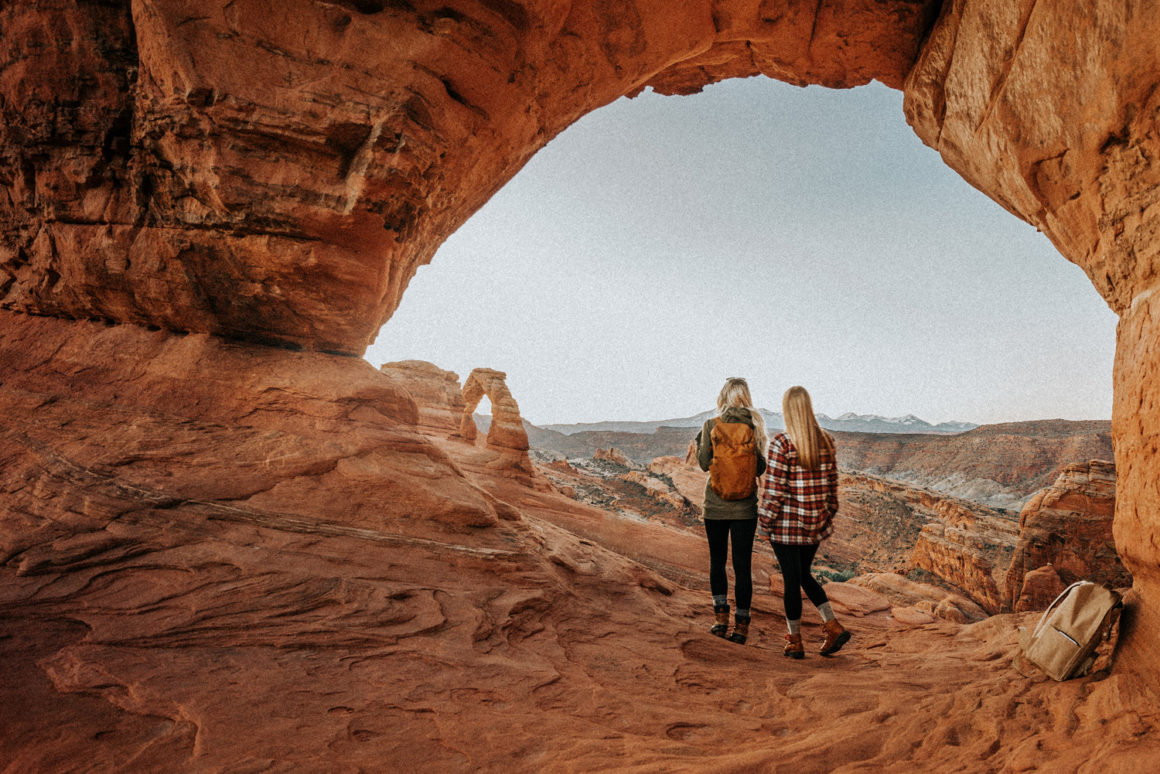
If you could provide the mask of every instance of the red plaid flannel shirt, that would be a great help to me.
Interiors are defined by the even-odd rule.
[[[760,482],[758,507],[759,525],[763,533],[769,533],[773,543],[796,545],[816,545],[833,532],[832,518],[838,509],[838,476],[836,462],[832,455],[824,454],[816,470],[810,472],[798,464],[796,450],[786,433],[777,433],[770,442],[767,454],[767,469]]]

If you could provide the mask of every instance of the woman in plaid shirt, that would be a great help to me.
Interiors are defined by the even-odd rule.
[[[852,637],[836,619],[824,590],[811,575],[810,569],[820,542],[833,532],[832,520],[838,509],[837,471],[834,441],[817,423],[808,392],[803,387],[793,386],[783,396],[783,411],[786,430],[774,436],[768,446],[766,471],[761,480],[758,509],[760,534],[769,538],[784,578],[784,606],[788,630],[785,655],[797,659],[804,657],[800,628],[803,589],[823,618],[825,638],[820,653],[827,656],[836,652]]]

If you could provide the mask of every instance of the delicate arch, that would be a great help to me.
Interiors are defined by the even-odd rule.
[[[473,414],[485,394],[492,406],[492,419],[487,438],[488,445],[526,452],[529,448],[529,441],[517,403],[506,384],[506,373],[491,369],[476,368],[469,375],[463,385],[464,408],[461,420],[459,433],[464,439],[473,441],[477,435]]]

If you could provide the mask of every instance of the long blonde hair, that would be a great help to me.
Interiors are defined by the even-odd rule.
[[[819,426],[813,411],[811,398],[805,388],[800,386],[793,386],[787,390],[783,397],[782,405],[786,432],[797,451],[799,464],[807,470],[816,470],[825,454],[834,455],[833,441]]]
[[[746,379],[738,377],[730,377],[726,381],[717,398],[718,415],[722,413],[728,408],[744,408],[748,410],[753,423],[755,442],[760,453],[764,454],[767,441],[767,435],[764,420],[760,413],[754,406]]]

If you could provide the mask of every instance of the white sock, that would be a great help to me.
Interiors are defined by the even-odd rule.
[[[800,635],[800,619],[796,620],[786,620],[788,630],[790,635]]]
[[[825,623],[835,619],[836,617],[832,610],[830,602],[828,601],[817,608],[822,617],[823,623]]]

